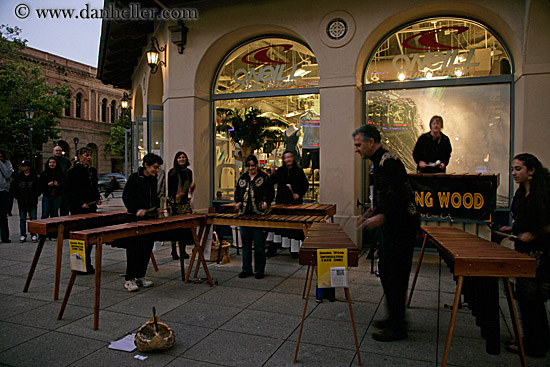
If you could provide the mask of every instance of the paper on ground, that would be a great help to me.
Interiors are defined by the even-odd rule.
[[[111,342],[109,346],[109,349],[119,350],[123,351],[130,352],[134,351],[136,349],[135,342],[135,334],[130,334],[119,340]]]

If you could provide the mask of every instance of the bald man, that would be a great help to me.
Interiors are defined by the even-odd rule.
[[[63,151],[61,147],[62,146],[55,146],[53,149],[53,154],[56,158],[60,164],[62,168],[64,173],[66,174],[67,172],[71,167],[71,161],[67,157],[63,156]]]

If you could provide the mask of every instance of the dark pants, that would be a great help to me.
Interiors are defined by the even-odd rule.
[[[550,281],[544,282],[537,278],[516,278],[516,296],[521,314],[521,317],[524,335],[524,346],[527,353],[542,354],[546,353],[550,348],[550,332],[548,319],[545,305],[545,301],[550,298]]]
[[[256,273],[264,274],[266,262],[265,244],[267,233],[262,228],[246,227],[241,227],[242,251],[242,271],[246,273],[252,273],[252,242],[254,242],[254,262]]]
[[[59,209],[61,205],[62,196],[43,196],[42,203],[42,214],[41,218],[44,219],[50,217],[58,217],[59,215]]]
[[[95,213],[97,209],[97,205],[92,205],[92,206],[88,208],[74,207],[71,208],[70,213],[72,215],[76,214]],[[91,258],[92,246],[88,246],[85,248],[86,262],[86,266],[89,272],[93,267],[91,262]],[[67,215],[69,214],[68,212]]]
[[[7,217],[9,208],[10,194],[8,191],[0,191],[0,236],[2,241],[5,242],[9,240],[9,230],[8,221]]]
[[[130,244],[126,249],[127,266],[126,271],[125,280],[131,280],[137,278],[141,278],[145,276],[154,244],[153,240],[137,239]]]
[[[416,229],[412,229],[408,231],[395,232],[396,228],[384,228],[382,232],[383,236],[381,245],[379,249],[379,269],[381,281],[386,298],[386,304],[389,323],[389,328],[394,329],[403,329],[406,325],[405,319],[406,299],[410,272],[411,270],[416,234]]]

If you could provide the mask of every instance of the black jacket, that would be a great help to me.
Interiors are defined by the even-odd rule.
[[[57,171],[53,169],[45,169],[40,176],[40,190],[43,195],[49,197],[54,197],[62,195],[63,191],[63,186],[66,180],[66,177],[61,170]],[[48,183],[53,181],[57,181],[60,186],[49,186]]]
[[[160,208],[160,200],[157,194],[157,176],[145,176],[143,172],[144,168],[140,167],[137,172],[131,174],[124,188],[122,197],[129,214],[135,217],[138,210],[145,209]],[[146,218],[152,218],[156,217],[157,211],[153,210],[146,215]]]
[[[168,197],[169,197],[175,200],[176,195],[178,190],[179,180],[178,176],[175,172],[174,167],[168,171]],[[187,168],[181,171],[181,179],[183,187],[187,188],[187,192],[181,200],[180,203],[183,204],[187,203],[189,198],[189,188],[193,181],[193,174],[191,169]]]
[[[67,179],[64,187],[64,191],[70,203],[71,214],[89,212],[94,212],[97,207],[95,204],[91,205],[89,210],[82,209],[82,204],[98,201],[100,200],[100,194],[98,188],[98,181],[97,170],[93,167],[85,165],[80,162],[76,162],[72,168],[67,173]]]
[[[274,191],[272,183],[268,175],[262,171],[259,171],[251,182],[248,172],[245,172],[239,179],[236,186],[234,198],[237,203],[241,202],[242,206],[240,210],[240,214],[266,214],[269,210],[274,197]],[[268,209],[262,211],[261,204],[264,200],[268,205]]]
[[[295,165],[289,169],[285,166],[279,167],[271,177],[273,185],[277,184],[277,191],[275,201],[278,204],[302,204],[304,195],[307,191],[309,184],[304,172],[302,168]],[[299,200],[294,200],[292,192],[299,195]],[[291,184],[292,191],[288,188],[287,184]]]
[[[417,142],[413,151],[413,157],[417,165],[417,171],[425,173],[439,173],[446,172],[438,167],[430,167],[420,168],[418,165],[421,160],[427,163],[435,163],[438,159],[448,167],[452,150],[450,139],[444,134],[442,132],[440,138],[434,139],[429,131],[419,137]]]
[[[15,197],[17,200],[19,209],[25,210],[28,209],[33,209],[37,208],[38,198],[40,195],[39,181],[38,177],[32,169],[30,173],[27,177],[23,172],[19,172],[16,177],[14,184],[15,192],[14,190]]]
[[[385,233],[394,235],[400,232],[414,230],[419,228],[419,218],[414,201],[414,195],[403,163],[389,152],[382,148],[379,148],[370,159],[373,163],[374,167],[374,205],[375,209],[374,214],[384,214],[386,219],[383,229]]]

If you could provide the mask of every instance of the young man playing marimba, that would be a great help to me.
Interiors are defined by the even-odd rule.
[[[130,216],[134,216],[138,220],[157,217],[162,211],[160,207],[160,200],[157,194],[157,175],[163,162],[161,157],[153,153],[149,153],[143,157],[143,166],[130,176],[125,186],[122,198]],[[127,258],[127,265],[125,277],[126,281],[124,287],[131,292],[138,291],[140,286],[147,288],[153,285],[152,281],[145,279],[147,268],[153,247],[154,243],[153,239],[144,239],[137,237],[125,245]]]
[[[361,226],[370,229],[381,227],[382,241],[379,251],[379,266],[380,276],[386,298],[387,313],[388,319],[375,321],[374,326],[382,331],[371,334],[374,340],[385,342],[406,339],[407,333],[405,317],[406,299],[409,275],[411,269],[415,238],[420,225],[419,217],[414,202],[414,196],[403,163],[396,157],[381,147],[379,131],[373,125],[364,125],[353,132],[355,151],[364,159],[369,159],[373,162],[374,170],[374,199],[373,205],[363,216]]]

